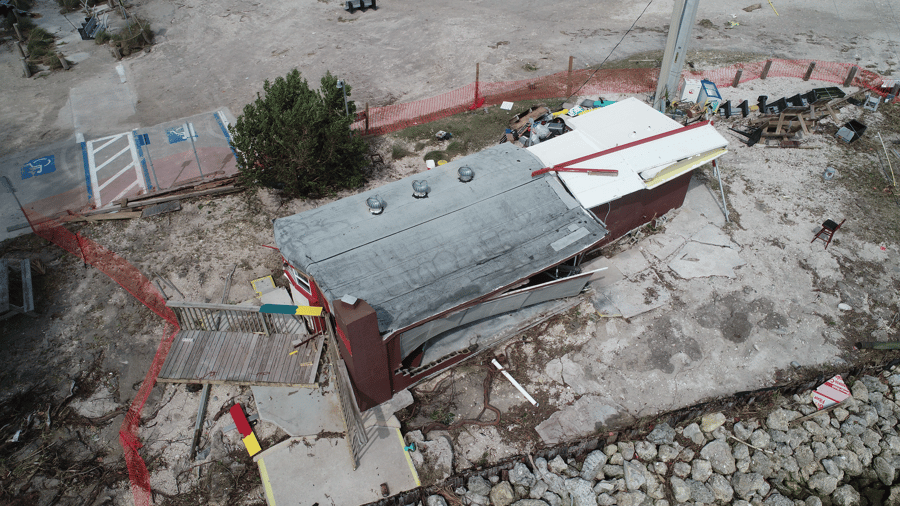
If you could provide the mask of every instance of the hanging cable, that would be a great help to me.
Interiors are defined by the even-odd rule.
[[[625,37],[633,30],[636,24],[641,18],[654,0],[650,0],[641,13],[622,37],[619,42],[615,45],[607,56],[581,85],[565,99],[567,103],[571,97],[576,95],[595,75],[612,55],[619,45],[623,42]]]

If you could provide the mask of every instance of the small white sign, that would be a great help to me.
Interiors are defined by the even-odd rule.
[[[513,106],[513,102],[504,101],[501,105],[500,108],[503,110],[511,110]]]

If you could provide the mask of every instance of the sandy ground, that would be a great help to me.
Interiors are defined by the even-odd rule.
[[[730,133],[724,133],[734,143],[722,170],[734,224],[721,226],[747,263],[734,278],[678,279],[658,255],[665,232],[641,239],[624,252],[640,254],[650,266],[641,276],[656,275],[672,296],[667,305],[629,320],[600,318],[587,298],[576,311],[539,328],[508,350],[517,376],[539,395],[547,409],[530,417],[510,386],[495,380],[491,399],[508,416],[501,427],[457,433],[457,467],[518,453],[537,443],[534,425],[582,396],[555,379],[550,361],[568,357],[604,386],[604,403],[631,418],[646,416],[715,395],[767,385],[792,360],[809,367],[847,356],[849,342],[872,334],[882,340],[894,335],[889,323],[896,312],[897,237],[882,226],[896,223],[896,206],[885,192],[874,142],[842,147],[823,134],[808,139],[810,150],[743,148]],[[385,0],[376,11],[347,14],[337,2],[257,3],[148,0],[131,6],[152,23],[157,42],[150,51],[124,59],[133,113],[82,118],[96,134],[171,120],[225,106],[238,114],[268,80],[297,67],[313,82],[327,69],[351,81],[357,101],[382,104],[428,97],[471,82],[479,60],[482,80],[510,80],[564,70],[570,54],[580,66],[600,63],[647,4],[603,1],[568,4],[564,14],[552,3],[532,3],[512,9],[490,2],[404,4]],[[28,417],[27,446],[3,446],[15,462],[0,498],[32,496],[34,504],[130,503],[117,435],[121,414],[103,422],[88,420],[128,404],[147,368],[164,329],[155,317],[102,274],[32,236],[3,244],[3,255],[38,259],[47,273],[36,275],[38,318],[17,317],[0,323],[7,360],[2,375],[7,411],[20,419],[45,411],[35,392],[58,404],[77,386],[69,411],[51,411],[60,418],[46,428]],[[125,257],[143,271],[162,271],[179,286],[189,301],[219,301],[230,267],[238,265],[229,302],[252,298],[249,280],[280,271],[279,257],[259,245],[272,243],[270,219],[293,214],[324,202],[283,201],[268,191],[186,203],[180,213],[121,223],[81,225],[79,230]],[[748,13],[740,10],[751,2],[726,1],[702,6],[698,19],[710,19],[714,27],[695,30],[696,44],[706,51],[854,62],[888,76],[896,64],[896,5],[885,1],[868,9],[846,9],[835,3],[804,1]],[[261,504],[252,469],[233,431],[219,444],[215,436],[203,438],[206,459],[195,463],[185,457],[199,395],[174,386],[156,388],[144,412],[145,459],[151,462],[154,483],[170,502],[203,500],[233,504]],[[116,60],[93,42],[67,39],[64,51],[79,61],[72,71],[21,79],[15,49],[7,39],[0,50],[1,146],[5,154],[74,135],[76,114],[84,105],[72,102],[72,89],[84,90],[115,75]],[[671,2],[653,2],[613,58],[662,49]],[[442,398],[462,418],[480,411],[482,370],[474,363],[456,370],[454,393],[468,391],[466,399]],[[770,80],[725,91],[727,98],[791,95],[818,84]],[[824,217],[849,217],[837,241],[826,251],[807,243]],[[422,163],[416,155],[390,163],[369,186],[411,173]],[[236,394],[249,401],[249,391],[213,390],[212,414]],[[54,6],[43,0],[38,7],[59,26],[78,21],[77,13],[53,18]],[[871,126],[888,128],[893,122],[886,109],[863,118]],[[870,192],[855,171],[868,170],[881,187]],[[829,163],[839,169],[837,179],[825,184],[818,175]],[[263,437],[278,438],[277,430],[262,423]],[[217,471],[212,462],[221,457],[234,465]],[[837,311],[839,301],[855,308],[850,314]],[[226,497],[208,498],[209,489],[224,491]],[[724,29],[728,20],[740,21],[739,27]],[[697,65],[716,66],[713,56]],[[385,155],[391,139],[379,141]],[[226,414],[210,432],[228,423]],[[38,458],[28,452],[45,447]]]

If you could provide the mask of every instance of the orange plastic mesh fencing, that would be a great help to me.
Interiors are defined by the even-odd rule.
[[[412,126],[437,120],[485,105],[495,105],[505,101],[539,100],[543,99],[616,93],[654,94],[660,69],[653,68],[629,69],[605,69],[595,70],[589,68],[515,81],[497,82],[476,82],[434,97],[413,102],[370,108],[367,114],[362,112],[353,127],[368,135],[382,135]],[[767,61],[735,64],[724,68],[699,71],[687,70],[681,75],[688,79],[706,79],[723,88],[732,86],[738,70],[742,70],[738,82],[743,83],[761,78],[766,69]],[[850,63],[816,61],[808,79],[843,84],[855,65]],[[772,59],[765,78],[783,77],[804,78],[814,60],[794,60]],[[883,96],[890,92],[881,86],[884,82],[882,76],[858,67],[851,85],[868,89]]]
[[[170,348],[175,335],[179,329],[176,316],[172,310],[166,306],[165,299],[153,285],[150,280],[126,260],[90,239],[66,229],[61,221],[42,217],[33,211],[24,213],[35,234],[55,244],[93,266],[108,276],[164,320],[165,324],[164,337],[160,343],[151,365],[139,390],[131,404],[120,429],[119,436],[129,473],[135,506],[150,506],[152,497],[148,470],[138,450],[143,446],[137,436],[142,410],[156,382],[157,377]]]

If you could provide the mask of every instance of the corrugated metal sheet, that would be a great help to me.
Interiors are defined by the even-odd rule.
[[[376,308],[381,333],[398,330],[481,297],[551,267],[600,241],[607,232],[588,211],[560,197],[552,178],[531,178],[530,172],[543,166],[528,150],[504,144],[379,188],[308,211],[275,221],[275,240],[286,260],[313,277],[327,299],[333,301],[347,294],[363,299]],[[411,181],[426,178],[433,190],[427,199],[413,199]],[[363,202],[376,193],[387,202],[386,210],[379,216],[371,215]],[[473,168],[476,177],[469,183],[460,183],[456,171],[462,164]]]
[[[591,208],[607,203],[634,192],[658,185],[685,171],[673,171],[668,178],[654,179],[659,174],[683,160],[715,152],[717,157],[724,153],[728,143],[711,124],[677,133],[577,164],[580,168],[618,169],[618,176],[558,172],[560,179],[584,207]],[[548,167],[580,157],[664,133],[683,129],[680,124],[633,97],[572,119],[569,124],[576,130],[529,148]],[[713,159],[703,156],[705,163]]]

